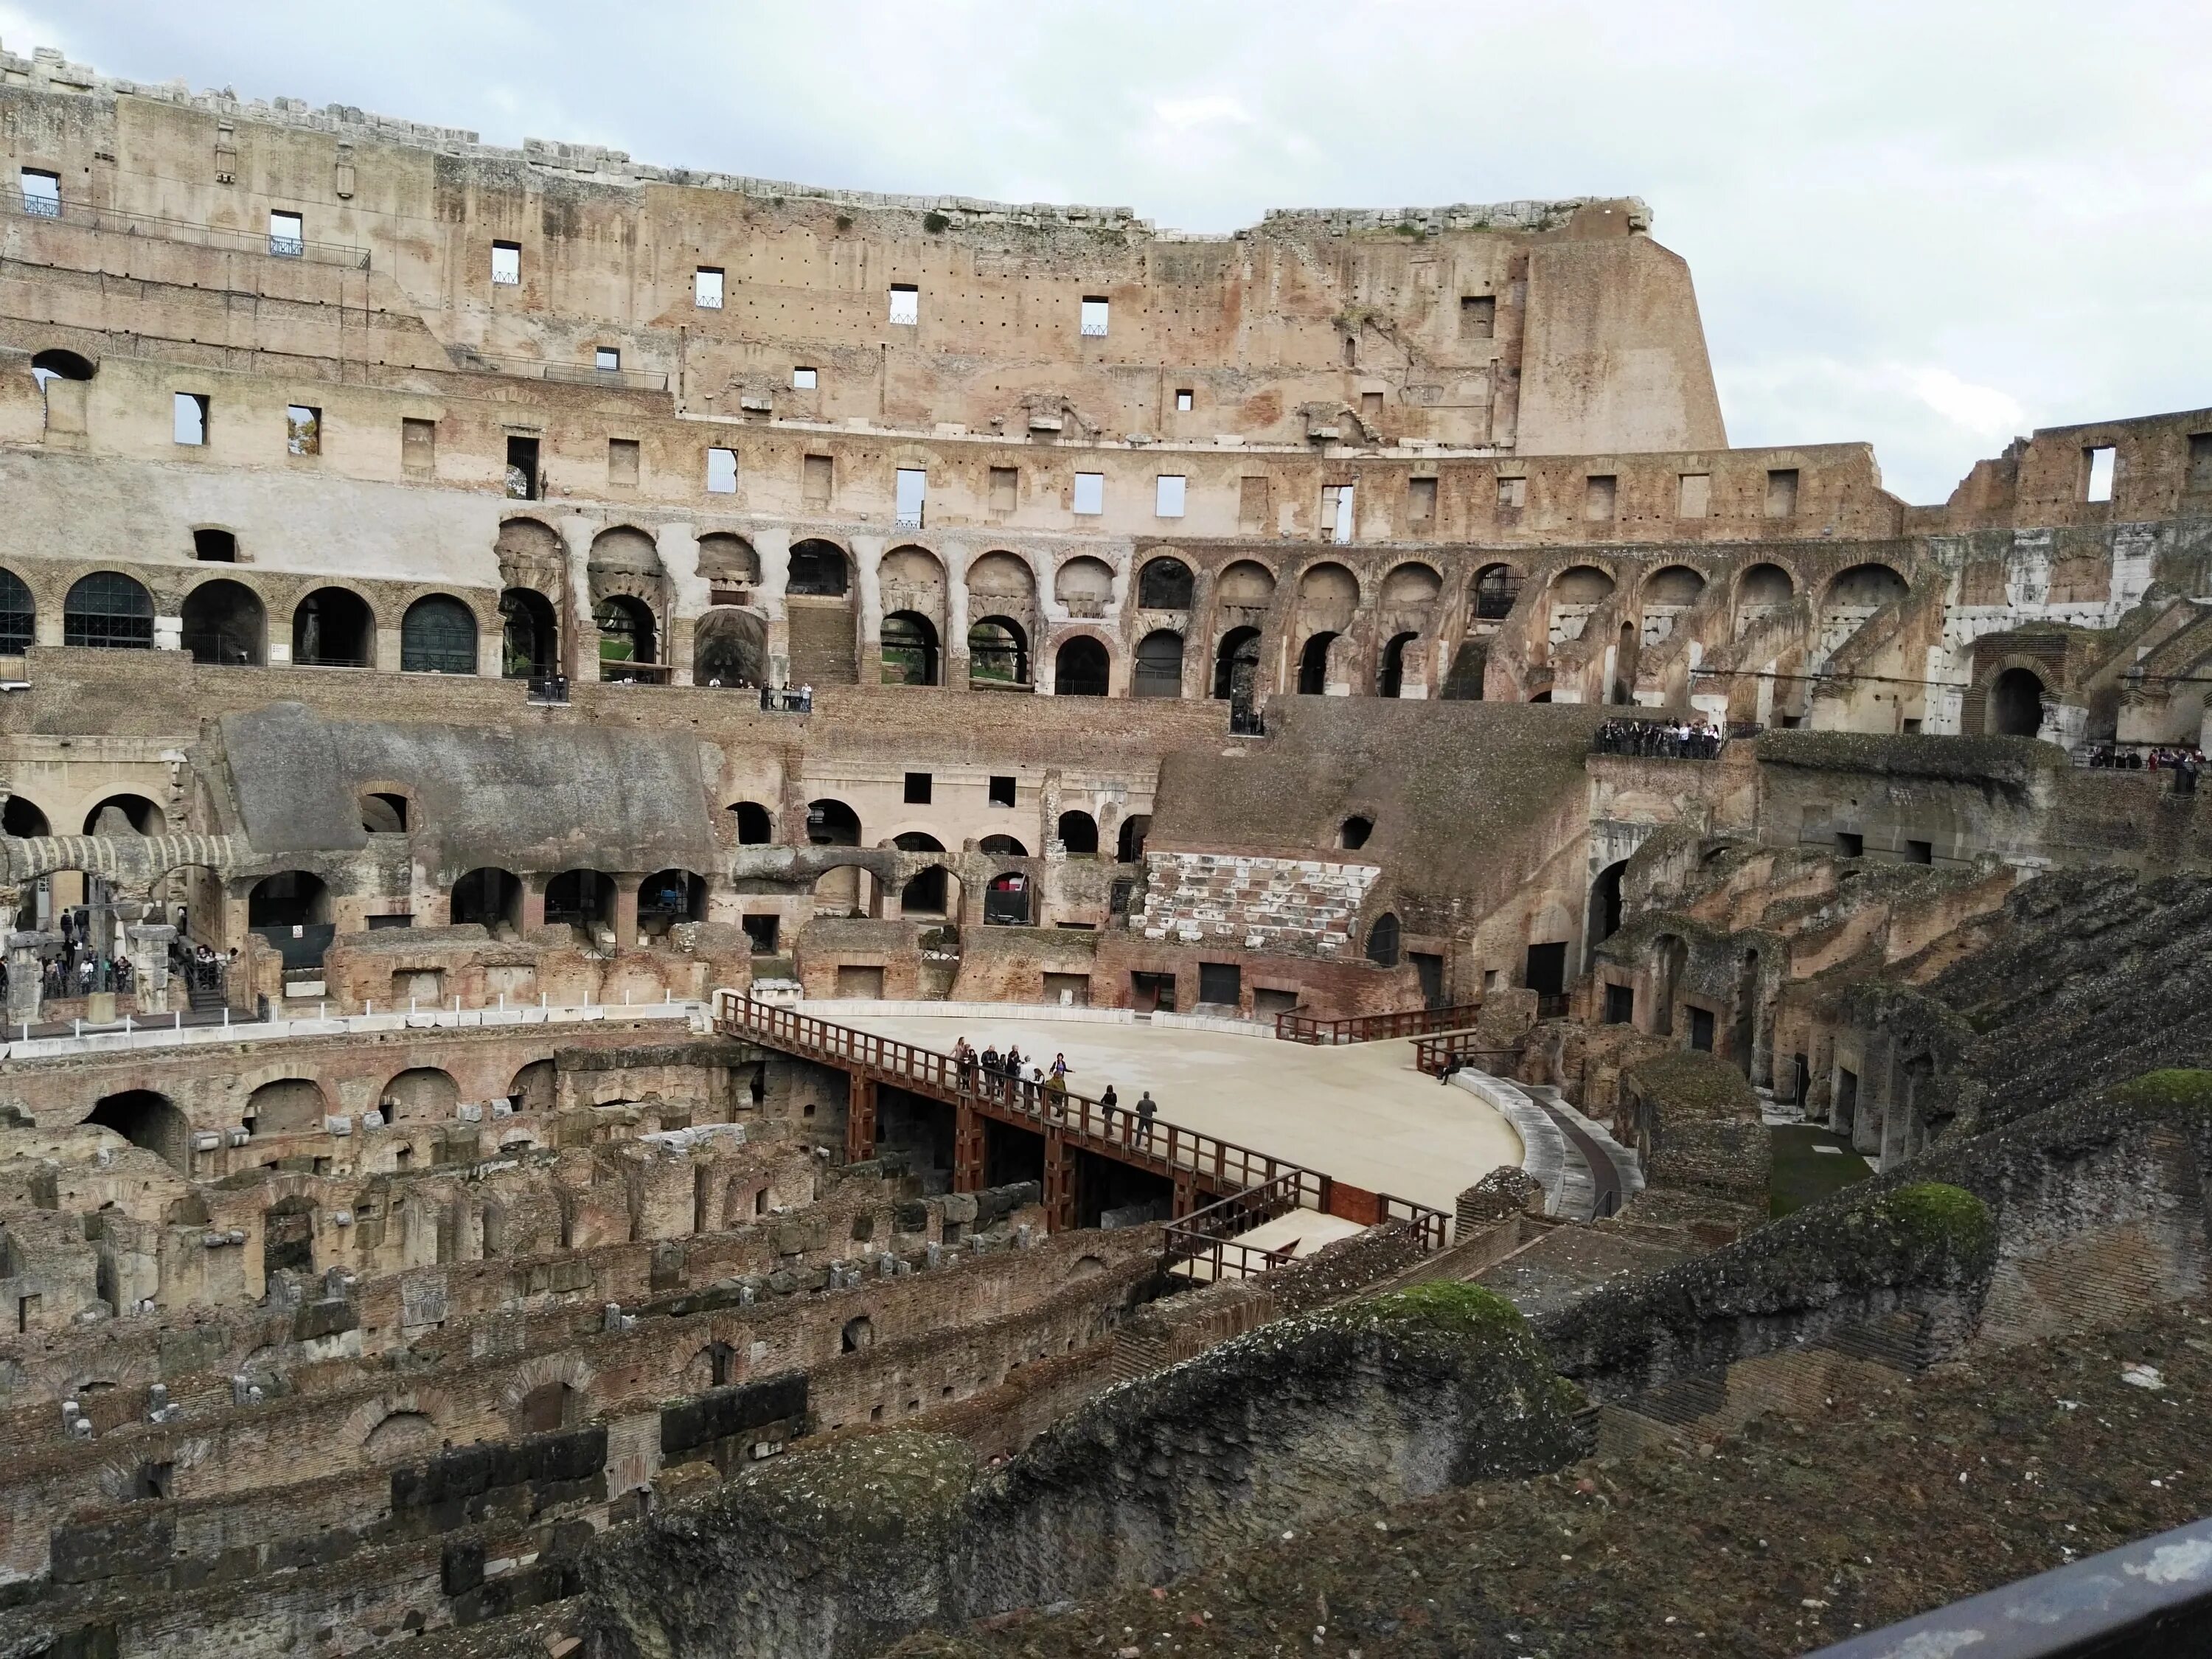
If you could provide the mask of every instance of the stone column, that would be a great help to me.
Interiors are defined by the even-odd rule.
[[[625,948],[635,945],[638,941],[639,890],[642,877],[616,877],[616,904],[613,928],[617,945]]]
[[[177,934],[173,926],[134,922],[125,925],[124,932],[139,1009],[142,1014],[169,1012],[169,947]]]
[[[40,1017],[44,958],[46,953],[58,948],[61,936],[56,932],[15,931],[8,935],[8,1020],[13,1024],[36,1024]]]

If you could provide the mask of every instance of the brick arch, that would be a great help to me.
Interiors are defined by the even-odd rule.
[[[337,1444],[364,1453],[369,1437],[388,1417],[405,1413],[422,1414],[442,1427],[451,1416],[450,1402],[442,1390],[424,1389],[399,1390],[359,1401],[343,1421],[335,1437]]]
[[[510,1421],[520,1413],[527,1397],[541,1388],[557,1383],[574,1391],[588,1405],[597,1370],[582,1360],[569,1356],[545,1355],[524,1361],[512,1372],[499,1393],[500,1416]]]

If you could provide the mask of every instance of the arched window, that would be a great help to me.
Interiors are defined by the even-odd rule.
[[[980,839],[977,850],[988,855],[1004,857],[1028,857],[1026,847],[1017,839],[1008,835],[999,834]]]
[[[988,617],[975,623],[969,630],[970,684],[1028,685],[1030,678],[1026,636],[1018,623],[1005,617]]]
[[[1123,818],[1117,837],[1117,861],[1126,864],[1142,860],[1150,823],[1150,814],[1137,814]]]
[[[1191,607],[1194,579],[1188,567],[1177,558],[1164,557],[1152,560],[1143,567],[1139,580],[1139,606],[1146,610],[1186,611]]]
[[[1299,695],[1319,696],[1326,693],[1328,684],[1328,658],[1330,647],[1340,635],[1333,632],[1314,634],[1307,641],[1301,654],[1297,688]]]
[[[933,686],[939,683],[939,651],[937,629],[928,618],[913,611],[896,611],[884,617],[882,626],[882,684]]]
[[[152,648],[154,605],[145,587],[129,576],[112,572],[96,572],[80,580],[69,590],[64,605],[64,645],[100,648]]]
[[[196,663],[229,665],[257,665],[264,662],[266,622],[263,603],[254,591],[234,580],[222,579],[204,583],[185,598],[181,614],[181,642]]]
[[[1492,564],[1483,568],[1477,573],[1474,586],[1475,617],[1482,620],[1502,620],[1510,614],[1517,597],[1519,583],[1510,568],[1504,564]]]
[[[806,824],[809,844],[819,846],[860,846],[862,830],[857,814],[848,805],[835,799],[826,798],[809,804]]]
[[[1212,696],[1217,699],[1249,703],[1255,695],[1260,657],[1260,629],[1246,626],[1231,629],[1220,640],[1216,656]]]
[[[1055,692],[1059,696],[1104,697],[1109,692],[1109,660],[1105,647],[1095,638],[1079,636],[1066,640],[1059,648],[1055,660]]]
[[[705,612],[694,627],[694,684],[734,688],[764,684],[769,678],[765,619],[755,611],[722,607]]]
[[[402,671],[471,675],[477,672],[477,623],[473,614],[465,603],[449,595],[433,594],[416,600],[404,615],[402,627]]]
[[[0,654],[20,654],[31,647],[35,637],[35,605],[27,586],[11,572],[0,568]]]
[[[649,934],[661,933],[674,923],[700,921],[705,919],[706,886],[703,878],[690,871],[672,867],[652,874],[640,883],[637,904],[641,931]]]
[[[480,867],[469,872],[455,883],[451,896],[450,918],[454,925],[474,924],[494,929],[502,924],[519,927],[521,918],[522,887],[517,876],[497,867]]]
[[[294,616],[292,659],[296,665],[366,667],[373,665],[375,623],[369,605],[357,594],[343,588],[326,587],[310,592],[298,605]]]
[[[1371,836],[1374,826],[1371,820],[1363,816],[1354,816],[1346,817],[1340,825],[1340,845],[1343,849],[1354,850],[1364,847]]]
[[[728,810],[735,815],[738,826],[738,840],[739,845],[765,845],[772,842],[774,824],[772,815],[766,807],[750,800],[732,804]]]
[[[248,894],[248,928],[288,928],[319,923],[327,920],[329,908],[326,884],[312,872],[288,870],[264,878],[254,885]]]
[[[616,913],[616,883],[611,876],[592,869],[574,869],[558,872],[546,884],[544,916],[548,925],[571,924],[589,928],[611,925]]]
[[[1071,856],[1095,856],[1098,850],[1099,835],[1097,821],[1090,813],[1078,810],[1071,810],[1060,815],[1057,825],[1057,838],[1061,842],[1066,851]]]
[[[32,369],[34,378],[43,385],[49,378],[75,381],[90,381],[94,376],[94,365],[76,352],[58,348],[39,351],[33,358]]]
[[[644,602],[630,595],[615,595],[601,599],[594,609],[594,620],[599,633],[599,656],[602,679],[618,680],[634,678],[629,668],[657,663],[655,624],[652,611]]]
[[[794,544],[790,550],[787,592],[793,596],[842,597],[848,589],[848,567],[844,552],[834,544],[822,539],[809,539]]]
[[[559,672],[558,624],[552,604],[544,594],[528,588],[509,587],[502,592],[500,605],[502,620],[502,677],[526,679],[546,678]]]
[[[1397,965],[1400,955],[1401,926],[1399,920],[1394,914],[1386,913],[1375,921],[1369,932],[1366,953],[1370,960],[1381,966],[1390,967]]]
[[[1183,641],[1182,635],[1168,629],[1158,629],[1146,635],[1137,645],[1133,692],[1138,697],[1176,698],[1181,696],[1183,660]]]
[[[1406,652],[1419,636],[1409,630],[1393,636],[1385,647],[1377,679],[1378,695],[1387,698],[1400,698],[1403,692]]]
[[[1028,926],[1030,920],[1030,898],[1028,877],[1019,872],[1006,872],[993,878],[985,892],[984,921],[988,925]]]
[[[2039,732],[2043,720],[2044,682],[2032,670],[2016,666],[2004,670],[1992,683],[1989,695],[1989,729],[1993,734],[2033,738]]]

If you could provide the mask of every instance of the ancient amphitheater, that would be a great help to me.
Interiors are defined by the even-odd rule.
[[[11,907],[0,1054],[0,1656],[290,1656],[1430,1655],[1954,1651],[1962,1636],[1875,1637],[1895,1619],[2002,1620],[1961,1601],[2212,1511],[2204,1176],[2212,1152],[2212,829],[2194,786],[2212,666],[2212,409],[2035,432],[1921,506],[1887,493],[1868,445],[1729,446],[1688,268],[1634,198],[1273,214],[1230,237],[1163,234],[1127,210],[897,198],[642,165],[620,153],[107,79],[48,52],[0,55],[0,877]],[[2203,1595],[2192,1571],[2083,1566],[2127,1595]]]

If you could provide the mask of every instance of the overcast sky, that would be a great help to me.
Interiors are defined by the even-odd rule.
[[[2212,404],[2212,0],[1965,1],[1650,0],[1577,5],[1399,0],[722,0],[688,6],[649,0],[379,0],[355,9],[246,0],[0,0],[0,41],[15,52],[49,44],[111,76],[331,102],[477,131],[488,143],[532,137],[603,143],[647,161],[863,188],[1128,206],[1164,227],[1228,231],[1279,206],[1402,206],[1567,195],[1641,195],[1655,210],[1655,234],[1690,262],[1735,444],[1872,440],[1889,486],[1914,501],[1942,501],[1972,460],[2035,427]]]

